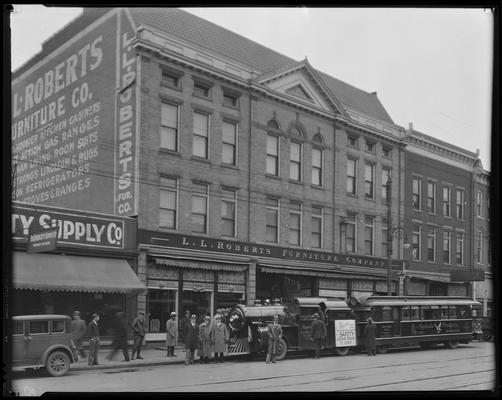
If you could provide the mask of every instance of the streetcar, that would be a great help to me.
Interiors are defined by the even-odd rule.
[[[473,338],[473,310],[480,308],[480,303],[465,297],[435,296],[382,296],[364,295],[357,297],[352,297],[347,302],[356,315],[357,346],[356,350],[364,350],[364,328],[367,324],[367,318],[371,316],[377,326],[377,352],[381,354],[386,352],[389,348],[419,346],[423,348],[430,348],[440,344],[451,349],[458,347],[459,343],[469,343]]]
[[[327,336],[323,347],[327,350],[342,356],[347,355],[350,349],[356,347],[356,322],[354,313],[343,299],[318,297],[298,297],[289,302],[283,304],[276,300],[273,304],[263,305],[259,303],[249,306],[238,304],[231,308],[227,316],[227,322],[230,334],[228,353],[233,355],[244,354],[251,356],[266,353],[268,340],[267,327],[273,320],[274,315],[278,315],[283,334],[278,345],[277,360],[283,359],[289,350],[314,350],[314,344],[311,332],[311,325],[315,313],[321,310],[324,315],[324,320],[327,330]]]

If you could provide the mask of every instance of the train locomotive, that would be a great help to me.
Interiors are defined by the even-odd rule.
[[[278,348],[277,359],[280,360],[284,358],[289,350],[314,350],[314,343],[311,333],[311,325],[314,313],[318,312],[324,320],[327,330],[327,335],[323,347],[339,355],[347,355],[350,348],[356,346],[356,323],[355,316],[344,300],[319,297],[298,297],[287,303],[283,304],[276,300],[271,304],[257,304],[249,306],[238,304],[231,308],[227,315],[227,322],[230,333],[230,342],[228,348],[229,354],[245,354],[252,355],[266,352],[268,340],[267,327],[273,320],[274,315],[278,315],[283,332]]]

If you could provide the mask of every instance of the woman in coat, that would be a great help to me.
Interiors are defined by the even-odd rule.
[[[223,356],[226,351],[226,343],[229,337],[228,330],[225,324],[221,320],[221,316],[217,315],[215,318],[215,322],[211,330],[211,339],[213,347],[215,362],[223,363]]]
[[[201,349],[200,358],[201,356],[201,363],[208,363],[211,356],[212,351],[211,328],[210,320],[210,316],[205,316],[204,322],[200,324],[199,329],[199,341]]]
[[[365,338],[365,343],[367,348],[368,354],[368,356],[376,356],[376,345],[377,327],[373,322],[372,318],[370,316],[367,321],[369,323],[365,326],[363,334]]]

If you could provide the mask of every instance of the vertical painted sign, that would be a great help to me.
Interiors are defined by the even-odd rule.
[[[335,343],[336,347],[341,347],[356,346],[356,325],[355,320],[335,320]]]
[[[137,213],[134,200],[136,180],[135,156],[136,130],[128,128],[136,125],[135,78],[135,58],[130,42],[133,32],[131,21],[124,25],[125,30],[121,31],[120,21],[126,13],[120,9],[115,9],[94,21],[80,31],[65,33],[70,39],[59,44],[57,48],[16,77],[12,83],[12,158],[14,175],[13,190],[14,200],[110,214],[133,215]]]

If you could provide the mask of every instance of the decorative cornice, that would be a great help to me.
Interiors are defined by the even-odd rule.
[[[460,152],[439,144],[426,139],[422,137],[418,137],[412,134],[406,137],[406,141],[410,144],[434,154],[436,154],[449,159],[455,161],[462,163],[472,168],[476,158],[472,156]]]

